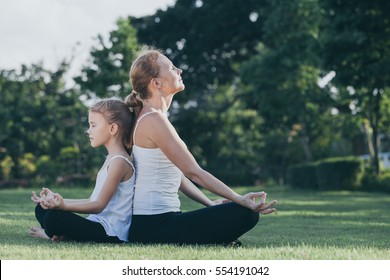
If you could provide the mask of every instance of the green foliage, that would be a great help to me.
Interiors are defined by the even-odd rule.
[[[263,145],[262,136],[260,130],[262,120],[255,110],[246,109],[240,98],[240,94],[236,87],[227,87],[221,86],[202,103],[195,107],[185,106],[180,110],[180,115],[173,114],[171,118],[177,128],[179,135],[186,140],[187,145],[199,163],[207,170],[230,185],[247,184],[252,184],[263,176],[260,169],[260,163],[262,160],[260,151]]]
[[[384,93],[390,84],[390,23],[388,16],[390,5],[388,1],[377,0],[369,1],[362,0],[350,1],[327,0],[320,2],[324,12],[321,38],[323,54],[323,62],[326,69],[335,71],[336,75],[332,83],[339,89],[340,95],[336,97],[340,99],[336,107],[340,106],[349,113],[368,121],[371,131],[366,132],[371,144],[369,150],[374,159],[373,163],[377,174],[379,174],[379,160],[378,155],[380,151],[379,142],[380,133],[379,129],[382,121],[383,109],[382,103],[390,97]]]
[[[318,186],[320,190],[329,190],[336,189],[338,190],[349,189],[359,188],[362,174],[362,163],[360,159],[354,158],[330,158],[328,159],[322,160],[317,163],[317,174]]]
[[[37,171],[34,180],[35,183],[40,185],[49,184],[53,182],[55,182],[56,179],[59,174],[59,170],[61,170],[61,166],[59,165],[57,161],[53,160],[47,155],[41,155],[36,161]]]
[[[262,131],[265,135],[266,142],[264,152],[264,168],[269,170],[268,174],[282,182],[285,179],[288,165],[315,160],[329,153],[332,135],[323,134],[329,124],[330,98],[324,94],[318,84],[318,79],[321,74],[318,52],[318,38],[320,18],[320,11],[316,1],[296,1],[267,1],[261,15],[264,19],[264,39],[258,46],[258,53],[242,65],[240,77],[243,83],[248,86],[248,93],[245,97],[249,107],[255,109],[264,120]]]
[[[27,154],[23,154],[18,160],[18,165],[17,175],[18,173],[21,177],[22,178],[30,178],[34,176],[37,168],[35,164],[35,158],[33,154],[31,153],[25,153]]]
[[[136,50],[138,46],[136,35],[136,31],[128,20],[118,19],[116,23],[117,28],[109,33],[108,39],[106,41],[101,34],[96,39],[96,46],[92,47],[90,61],[83,67],[81,75],[75,78],[76,83],[80,86],[83,93],[91,97],[97,96],[102,97],[119,96],[123,98],[130,93],[129,77],[128,73]]]
[[[288,184],[294,188],[310,189],[314,190],[318,190],[317,171],[317,167],[318,163],[314,162],[303,164],[298,164],[289,166],[287,176],[287,180]]]
[[[263,30],[263,18],[260,13],[264,6],[264,0],[251,0],[241,1],[231,0],[219,1],[211,0],[205,1],[177,0],[174,6],[169,8],[165,11],[158,11],[154,15],[131,20],[137,30],[137,35],[140,43],[155,45],[159,48],[164,50],[174,63],[184,70],[182,77],[186,84],[186,99],[179,98],[180,102],[185,102],[189,99],[193,100],[209,94],[209,89],[217,85],[228,84],[236,78],[238,65],[249,58],[254,54],[257,43],[261,41]]]
[[[364,175],[362,179],[362,188],[367,191],[386,192],[390,192],[390,170],[385,170],[380,173],[377,177],[373,168],[367,167],[365,170]]]
[[[13,169],[14,164],[11,157],[8,155],[4,157],[0,163],[0,180],[4,179],[7,180],[10,178],[12,167]]]
[[[87,108],[79,99],[80,93],[74,89],[65,89],[63,78],[68,69],[68,64],[64,63],[55,71],[44,70],[40,65],[22,66],[21,71],[0,71],[0,103],[4,105],[0,109],[0,125],[2,129],[0,136],[0,160],[2,167],[2,179],[9,180],[22,179],[26,182],[45,182],[55,179],[60,173],[65,174],[83,171],[90,172],[90,168],[86,170],[82,157],[82,153],[89,148],[89,142],[84,133],[87,122]],[[67,161],[68,165],[61,163],[62,149],[69,146],[78,148],[71,155],[79,160]]]
[[[390,41],[389,1],[291,0],[203,1],[179,0],[171,7],[147,17],[118,19],[115,29],[106,36],[98,35],[89,60],[84,66],[74,88],[65,88],[63,78],[70,66],[64,61],[54,72],[43,69],[41,65],[22,66],[19,72],[0,70],[0,178],[1,182],[25,178],[38,183],[51,183],[60,175],[63,182],[78,181],[82,173],[91,178],[101,164],[105,151],[91,149],[84,134],[87,109],[79,97],[125,97],[129,92],[128,73],[138,42],[152,44],[161,49],[182,69],[186,90],[175,97],[170,116],[179,133],[201,165],[229,184],[248,184],[258,181],[272,180],[282,183],[296,164],[326,158],[390,151],[390,98],[389,89]],[[320,87],[318,81],[331,71],[336,75],[326,86]],[[382,180],[375,173],[365,178],[373,185]]]
[[[362,178],[364,173],[362,160],[351,157],[338,157],[336,158],[329,158],[313,162],[293,165],[289,166],[287,178],[288,178],[288,184],[294,188],[300,189],[325,190],[347,190],[356,189],[361,187]]]

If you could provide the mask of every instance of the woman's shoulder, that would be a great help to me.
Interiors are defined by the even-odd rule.
[[[170,123],[166,114],[162,112],[158,111],[151,111],[143,114],[138,118],[138,122],[142,121],[148,124],[148,127],[155,127],[157,128],[163,126],[169,125]]]
[[[154,111],[150,111],[143,113],[142,112],[138,118],[138,121],[142,119],[161,119],[167,119],[167,115],[161,111],[157,110],[152,110]]]

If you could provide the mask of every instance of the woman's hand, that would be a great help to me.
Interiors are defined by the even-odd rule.
[[[276,211],[276,208],[270,208],[278,202],[275,200],[270,201],[272,202],[266,203],[266,201],[267,193],[263,192],[259,192],[255,193],[252,192],[245,195],[241,196],[240,204],[254,211],[255,212],[263,214],[269,214]],[[260,198],[259,201],[256,201],[257,198]]]
[[[231,202],[231,200],[227,199],[217,199],[212,201],[212,205],[210,206],[218,205]]]

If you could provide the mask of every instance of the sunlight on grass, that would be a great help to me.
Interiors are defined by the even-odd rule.
[[[324,259],[328,260],[349,259],[369,260],[390,259],[389,235],[390,231],[390,195],[355,192],[309,192],[270,187],[267,191],[269,200],[278,199],[278,214],[261,215],[259,223],[250,231],[239,239],[243,242],[243,247],[233,248],[218,246],[190,246],[119,244],[102,244],[67,242],[55,243],[45,240],[32,238],[29,234],[29,227],[38,224],[34,216],[34,204],[30,201],[31,189],[4,190],[0,191],[0,222],[1,226],[0,255],[1,259],[68,259],[109,260],[132,259],[143,260],[176,259],[191,260],[234,259],[241,260],[250,259],[291,260]],[[90,189],[80,188],[59,188],[57,192],[66,193],[66,197],[87,197],[90,193]],[[199,205],[182,196],[182,210],[186,211],[202,207]],[[235,189],[239,194],[259,189],[242,187]]]

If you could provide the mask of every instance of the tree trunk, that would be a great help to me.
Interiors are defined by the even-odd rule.
[[[373,114],[371,120],[371,126],[373,131],[372,138],[373,148],[374,152],[373,163],[375,170],[375,171],[378,176],[380,171],[379,158],[379,131],[380,111],[380,107],[381,95],[379,91],[377,91],[377,92],[374,96],[374,107]]]
[[[313,157],[312,152],[309,145],[310,139],[307,135],[306,130],[304,125],[303,124],[303,129],[301,130],[301,134],[300,141],[302,145],[303,150],[305,155],[306,162],[309,162],[313,160]]]

